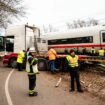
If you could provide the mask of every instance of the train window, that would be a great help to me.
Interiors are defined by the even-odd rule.
[[[93,43],[93,36],[87,36],[89,37],[84,37],[72,38],[62,39],[48,40],[48,44],[50,45],[61,44],[74,44],[87,43]]]
[[[58,40],[59,44],[67,44],[67,42],[68,44],[67,39],[60,39],[62,40]]]
[[[93,37],[91,36],[87,37],[84,37],[83,39],[85,44],[86,43],[93,43]]]
[[[65,42],[67,41],[67,39],[63,39],[60,41]]]
[[[50,45],[57,44],[57,40],[48,40],[48,44]]]
[[[105,33],[102,33],[103,42],[105,42]]]

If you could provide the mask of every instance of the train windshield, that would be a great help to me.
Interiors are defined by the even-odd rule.
[[[14,36],[9,36],[5,38],[6,50],[8,52],[13,52],[14,46]]]
[[[0,36],[0,51],[4,51],[4,37],[2,36]]]

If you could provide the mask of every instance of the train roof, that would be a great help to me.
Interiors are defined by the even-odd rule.
[[[98,25],[98,26],[85,27],[81,28],[66,30],[68,31],[59,32],[47,33],[44,35],[48,40],[53,39],[59,39],[60,37],[60,39],[72,37],[72,38],[74,37],[78,37],[82,36],[80,37],[84,36],[88,36],[99,35],[99,32],[103,30],[105,31],[105,26]]]

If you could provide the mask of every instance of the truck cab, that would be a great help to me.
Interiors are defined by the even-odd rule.
[[[28,27],[24,26],[26,25],[20,25],[22,26],[17,26],[11,27],[7,29],[5,35],[5,39],[3,43],[4,43],[4,47],[5,55],[3,58],[3,64],[6,64],[12,67],[16,66],[16,62],[18,53],[23,50],[27,50],[27,48],[35,47],[35,46],[37,43],[37,48],[39,49],[37,49],[39,53],[39,55],[43,55],[47,53],[48,50],[47,41],[44,37],[39,37],[38,32],[39,30],[36,29],[36,30],[34,33],[33,30]],[[35,42],[36,40],[36,43]]]

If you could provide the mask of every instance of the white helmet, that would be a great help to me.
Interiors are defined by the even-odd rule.
[[[31,47],[29,50],[29,52],[36,52],[34,47]]]

